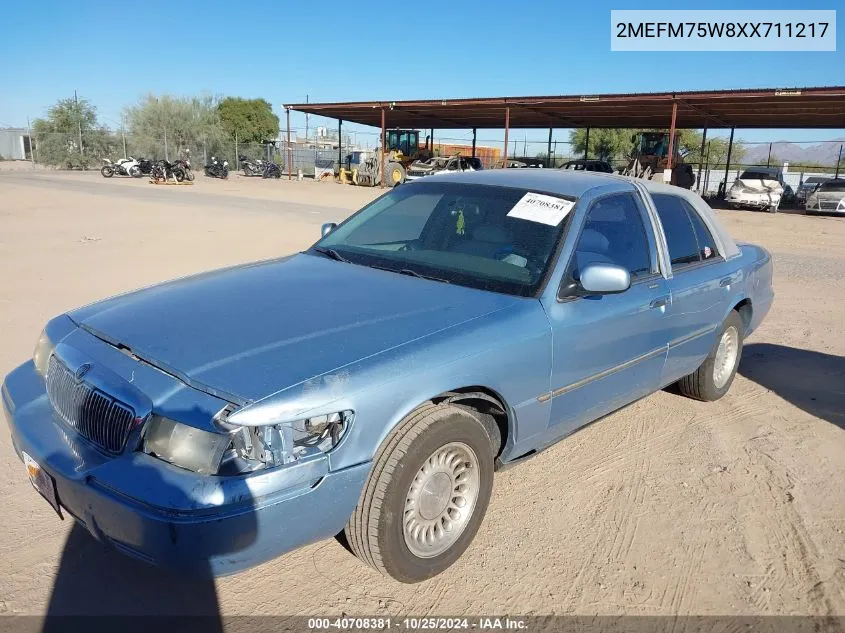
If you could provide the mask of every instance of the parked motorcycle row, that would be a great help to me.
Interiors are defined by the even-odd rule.
[[[173,180],[177,182],[193,181],[195,176],[189,158],[181,158],[172,163],[163,159],[154,161],[148,159],[128,157],[113,162],[109,159],[103,159],[104,164],[100,171],[103,177],[110,178],[116,175],[138,178],[147,176],[156,181],[164,181]],[[273,178],[281,178],[281,169],[277,164],[268,160],[252,159],[243,155],[239,157],[244,176],[250,177]],[[204,166],[204,176],[221,179],[227,179],[229,175],[229,164],[227,160],[220,160],[212,155],[210,162]]]

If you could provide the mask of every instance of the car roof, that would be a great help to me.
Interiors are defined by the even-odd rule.
[[[633,185],[629,179],[621,176],[599,172],[581,171],[571,171],[555,169],[491,169],[472,172],[465,172],[444,176],[435,175],[424,179],[426,183],[439,181],[521,188],[580,198],[588,191],[597,188],[607,188],[611,190],[628,191],[633,190]]]

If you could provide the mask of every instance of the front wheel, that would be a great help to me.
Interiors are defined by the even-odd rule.
[[[406,176],[406,172],[402,164],[398,163],[390,163],[387,167],[387,186],[394,187],[404,183]]]
[[[713,349],[698,369],[678,382],[679,389],[682,394],[688,397],[704,401],[714,401],[719,399],[727,393],[735,377],[743,349],[743,327],[742,320],[738,312],[732,311],[723,324]]]
[[[114,167],[108,165],[101,167],[101,172],[102,176],[106,178],[110,178],[114,175],[115,171]]]
[[[382,445],[374,460],[374,465],[356,508],[344,531],[354,554],[369,565],[400,582],[415,583],[437,575],[453,564],[469,546],[483,519],[492,491],[494,450],[490,435],[481,421],[460,406],[426,404],[407,417]]]
[[[185,173],[183,169],[179,167],[174,167],[172,170],[172,174],[174,178],[177,182],[182,182],[185,178]]]
[[[131,177],[135,178],[139,178],[143,175],[140,168],[137,165],[130,168],[128,173]]]
[[[185,172],[185,179],[189,182],[193,182],[195,178],[193,171],[189,170]]]

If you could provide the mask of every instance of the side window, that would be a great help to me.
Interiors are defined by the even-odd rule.
[[[682,201],[689,215],[697,241],[699,253],[702,260],[706,260],[711,259],[719,255],[712,235],[696,210],[691,208],[686,201]]]
[[[625,267],[634,279],[648,276],[651,272],[651,260],[648,240],[641,213],[632,194],[621,194],[601,198],[590,208],[574,254],[573,262],[575,275],[587,265],[595,263],[609,263]]]
[[[683,200],[676,196],[668,194],[657,194],[652,196],[662,224],[668,247],[670,259],[673,266],[680,266],[700,261],[698,244],[693,226]]]

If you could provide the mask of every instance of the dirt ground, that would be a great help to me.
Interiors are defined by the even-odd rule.
[[[362,565],[334,540],[318,543],[239,575],[210,582],[174,577],[113,553],[58,518],[28,483],[4,425],[0,433],[0,488],[4,537],[0,542],[0,614],[86,613],[363,614],[375,615],[498,614],[845,614],[845,218],[724,211],[719,213],[737,238],[761,243],[775,255],[776,302],[764,325],[747,342],[739,374],[728,396],[714,404],[697,403],[663,391],[586,428],[525,464],[496,475],[494,495],[486,518],[472,546],[455,566],[435,579],[413,586],[399,585]],[[320,223],[342,218],[378,192],[320,183],[231,179],[228,183],[199,177],[193,187],[162,187],[128,179],[39,171],[5,164],[0,173],[0,375],[28,358],[42,325],[54,314],[105,296],[193,272],[280,255],[304,248],[317,238]]]

